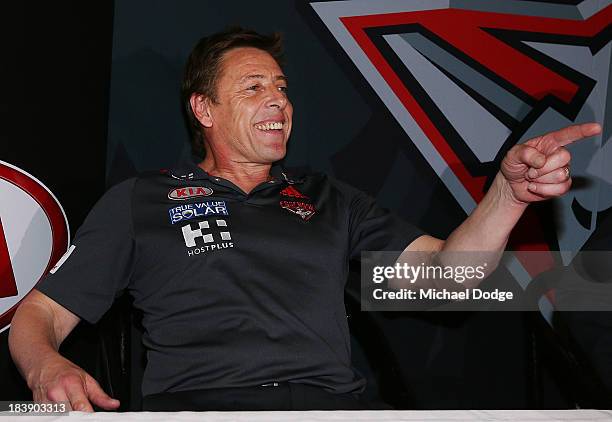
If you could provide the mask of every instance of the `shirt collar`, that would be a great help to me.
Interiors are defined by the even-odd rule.
[[[193,162],[189,162],[175,168],[166,170],[165,172],[168,176],[178,180],[183,180],[187,181],[192,180],[206,180],[211,178],[211,175],[209,174],[195,163]],[[270,174],[274,180],[280,181],[289,184],[299,184],[304,182],[305,178],[304,172],[297,169],[287,169],[280,163],[276,163],[271,167]]]
[[[284,182],[288,184],[299,184],[304,182],[305,178],[303,173],[296,169],[289,169],[285,168],[282,164],[276,162],[272,167],[270,171],[270,175],[276,180]]]

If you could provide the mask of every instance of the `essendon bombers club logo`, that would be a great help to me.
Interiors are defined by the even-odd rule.
[[[0,161],[0,331],[7,328],[19,303],[62,256],[67,249],[69,238],[68,224],[64,212],[56,198],[41,182],[17,167]]]
[[[464,210],[469,214],[483,197],[487,184],[497,171],[505,154],[512,146],[538,134],[578,122],[605,120],[604,110],[610,64],[608,47],[611,34],[612,7],[607,2],[564,4],[524,1],[459,2],[451,8],[448,2],[418,2],[407,0],[384,2],[374,1],[346,1],[310,2],[312,8],[364,78],[406,133],[406,142],[413,142]],[[562,213],[556,241],[560,250],[579,250],[593,230],[593,214],[612,205],[612,196],[601,190],[602,194],[584,195],[572,191],[558,201],[567,212]],[[509,248],[515,250],[549,250],[550,246],[542,229],[547,224],[531,207],[513,233]],[[592,180],[594,170],[578,166],[576,162],[606,162],[601,137],[590,141],[589,156],[573,161],[573,175],[582,174]],[[547,268],[546,262],[531,267],[522,262],[524,268],[532,276]],[[598,174],[595,183],[605,178]]]
[[[305,221],[308,221],[316,212],[314,205],[309,201],[309,197],[301,193],[294,186],[290,185],[280,191],[281,198],[279,205],[290,212],[297,215]]]

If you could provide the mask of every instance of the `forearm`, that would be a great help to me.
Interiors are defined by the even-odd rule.
[[[62,356],[58,352],[59,346],[80,320],[77,316],[40,292],[34,289],[18,309],[13,319],[9,339],[10,352],[16,365],[32,391],[34,402],[67,402],[70,410],[93,411],[92,403],[106,410],[117,409],[121,403],[108,396],[94,379],[82,369]]]
[[[46,361],[62,357],[57,353],[62,340],[60,333],[56,333],[54,326],[53,312],[42,304],[25,301],[18,309],[12,321],[9,336],[9,346],[11,355],[17,367],[32,390],[38,373]]]
[[[519,202],[513,198],[509,188],[499,172],[491,187],[483,199],[469,217],[451,233],[442,246],[441,251],[494,252],[503,252],[511,232],[527,207],[527,204]]]
[[[503,177],[499,173],[486,195],[467,219],[450,234],[446,241],[427,236],[423,236],[407,248],[397,261],[416,267],[422,263],[443,267],[463,267],[482,268],[486,277],[496,268],[509,238],[510,233],[528,205],[514,199]],[[433,287],[459,290],[477,286],[482,279],[475,279],[461,283],[457,283],[452,280],[427,278],[420,278],[407,285],[405,281],[397,280],[390,281],[390,286],[396,288],[429,288]]]

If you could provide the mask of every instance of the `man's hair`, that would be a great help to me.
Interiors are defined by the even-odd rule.
[[[199,157],[203,157],[205,153],[203,145],[204,135],[202,127],[191,109],[190,100],[192,94],[198,93],[202,94],[213,102],[217,103],[217,82],[220,76],[224,54],[237,47],[252,47],[268,52],[277,62],[280,67],[282,63],[283,53],[282,36],[277,32],[270,35],[263,35],[256,32],[239,27],[230,27],[224,31],[202,38],[193,49],[186,63],[181,91],[184,108],[192,134],[192,152]]]

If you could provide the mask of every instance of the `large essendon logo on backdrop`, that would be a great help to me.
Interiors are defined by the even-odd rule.
[[[8,327],[18,304],[53,266],[67,249],[69,238],[69,232],[67,220],[59,202],[45,186],[31,175],[9,164],[0,161],[0,332]]]
[[[594,115],[582,111],[603,107],[604,101],[588,103],[590,95],[597,85],[605,97],[609,66],[594,66],[597,55],[604,60],[611,33],[612,6],[590,11],[591,15],[584,19],[578,6],[545,4],[536,2],[499,1],[482,3],[483,10],[466,9],[469,5],[448,8],[449,1],[418,2],[397,0],[393,2],[364,1],[310,2],[313,8],[359,70],[467,213],[482,199],[488,182],[497,171],[507,150],[530,135],[571,124],[579,117],[592,120]],[[516,250],[549,250],[537,215],[529,210],[517,228],[511,247]],[[591,223],[590,215],[579,214],[593,204],[572,204],[573,217],[586,229]],[[541,268],[527,268],[532,275],[546,268],[548,263],[540,262]]]

